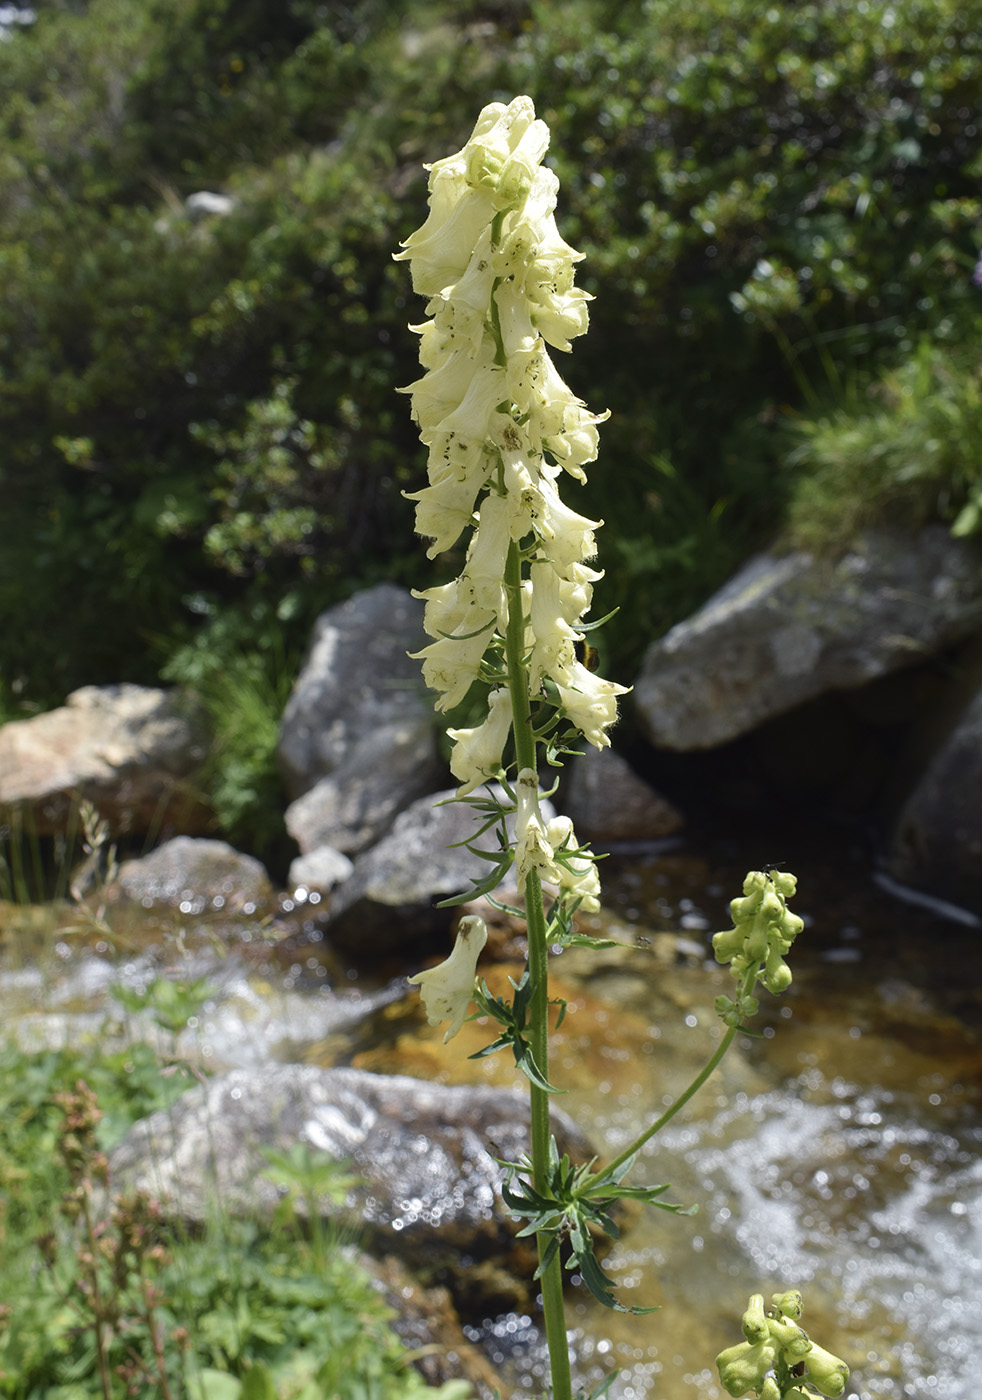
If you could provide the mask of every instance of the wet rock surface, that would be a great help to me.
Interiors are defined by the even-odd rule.
[[[267,911],[273,902],[273,889],[264,865],[254,858],[240,853],[223,840],[185,837],[172,838],[146,856],[124,862],[107,893],[110,904],[128,901],[149,909],[160,905],[196,914],[223,910],[233,914],[244,913],[253,916]]]
[[[891,873],[899,880],[929,890],[943,898],[966,904],[982,914],[982,685],[949,728],[902,807],[892,835],[889,863]]]
[[[336,1161],[347,1160],[360,1181],[339,1211],[325,1202],[325,1213],[366,1236],[374,1251],[407,1256],[433,1278],[447,1282],[460,1308],[471,1315],[529,1303],[525,1290],[535,1262],[528,1242],[515,1239],[516,1229],[501,1201],[502,1161],[517,1161],[528,1148],[528,1107],[525,1095],[481,1087],[448,1087],[401,1076],[376,1075],[355,1069],[286,1065],[272,1067],[260,1077],[241,1070],[218,1076],[185,1094],[173,1108],[138,1123],[112,1155],[110,1165],[114,1189],[147,1191],[186,1221],[204,1222],[217,1204],[232,1214],[266,1214],[279,1198],[274,1169],[268,1168],[263,1148],[285,1151],[300,1142]],[[556,1112],[553,1124],[562,1149],[580,1160],[590,1156],[589,1143],[568,1117]]]

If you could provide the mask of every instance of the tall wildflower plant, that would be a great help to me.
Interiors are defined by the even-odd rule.
[[[428,458],[428,483],[416,493],[416,527],[434,558],[468,536],[463,572],[450,583],[423,591],[425,632],[431,640],[418,655],[440,712],[455,708],[478,680],[488,686],[487,715],[476,727],[449,730],[458,794],[481,812],[480,835],[498,832],[497,848],[471,847],[491,863],[487,876],[456,902],[493,891],[510,875],[524,900],[529,957],[510,1002],[492,995],[475,970],[488,933],[480,917],[461,917],[454,951],[443,964],[415,976],[431,1023],[449,1022],[446,1041],[458,1032],[472,1004],[497,1024],[497,1034],[481,1055],[508,1048],[530,1082],[530,1156],[509,1166],[503,1197],[536,1243],[554,1400],[571,1397],[571,1378],[562,1289],[562,1268],[576,1269],[602,1303],[621,1309],[593,1250],[596,1234],[617,1235],[612,1209],[625,1197],[679,1212],[661,1198],[667,1187],[627,1184],[638,1151],[705,1082],[757,1004],[752,992],[758,980],[777,993],[791,982],[784,956],[803,923],[786,908],[796,883],[790,874],[754,872],[733,904],[734,928],[716,936],[716,953],[735,973],[735,995],[716,1002],[726,1030],[706,1067],[665,1113],[609,1164],[576,1166],[559,1153],[549,1123],[548,950],[573,945],[610,946],[576,931],[575,914],[599,909],[599,881],[593,852],[578,841],[568,817],[547,818],[542,807],[539,766],[557,767],[578,740],[604,749],[624,688],[596,674],[587,640],[593,586],[602,575],[593,566],[599,522],[577,513],[560,496],[561,481],[581,483],[598,450],[598,425],[608,415],[590,411],[560,376],[549,351],[566,351],[587,328],[589,295],[575,286],[575,265],[582,257],[562,240],[554,220],[559,180],[543,163],[550,132],[525,96],[485,106],[465,147],[429,167],[429,216],[395,256],[410,263],[414,291],[427,298],[426,321],[417,326],[423,375],[407,388]]]

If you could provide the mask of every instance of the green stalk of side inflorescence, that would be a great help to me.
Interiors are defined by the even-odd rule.
[[[707,1081],[721,1062],[736,1036],[742,1028],[738,1025],[728,1028],[716,1050],[702,1070],[659,1118],[646,1129],[625,1149],[604,1168],[607,1173],[614,1171],[633,1156],[673,1118],[695,1095]],[[753,966],[746,974],[741,992],[742,997],[749,996],[753,989],[759,969]]]

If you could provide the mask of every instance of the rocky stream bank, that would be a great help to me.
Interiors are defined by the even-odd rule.
[[[790,997],[769,1009],[762,1042],[745,1041],[644,1167],[704,1206],[697,1223],[634,1220],[608,1262],[632,1300],[664,1304],[652,1320],[611,1317],[573,1291],[582,1380],[592,1385],[614,1361],[626,1371],[614,1394],[720,1393],[709,1363],[762,1275],[776,1284],[808,1283],[816,1330],[844,1336],[862,1400],[921,1394],[967,1400],[972,1310],[982,1297],[971,1231],[979,1218],[982,1027],[977,930],[982,909],[982,653],[982,561],[963,543],[929,530],[915,540],[877,534],[832,565],[797,556],[756,559],[723,593],[651,649],[638,679],[626,755],[590,752],[553,800],[603,850],[605,909],[592,924],[620,946],[600,955],[568,950],[556,966],[557,989],[572,1011],[556,1037],[555,1072],[566,1090],[557,1124],[573,1152],[616,1151],[692,1077],[720,1032],[711,1004],[722,983],[708,946],[747,867],[774,861],[798,872],[807,924]],[[441,1318],[433,1380],[463,1364],[481,1386],[534,1390],[541,1358],[527,1259],[500,1202],[500,1157],[520,1154],[525,1122],[514,1067],[500,1056],[470,1061],[487,1028],[472,1022],[449,1048],[425,1022],[404,977],[448,951],[456,911],[435,907],[484,871],[460,843],[474,830],[471,810],[454,802],[415,661],[422,607],[405,592],[382,584],[323,616],[282,723],[281,760],[296,861],[279,879],[219,839],[197,781],[208,738],[192,696],[125,686],[87,688],[54,713],[0,727],[0,820],[10,832],[60,840],[88,814],[104,824],[71,898],[36,909],[0,904],[0,1008],[6,1033],[25,1047],[144,1037],[206,1076],[167,1117],[140,1123],[113,1158],[119,1182],[144,1184],[190,1219],[215,1190],[236,1209],[269,1209],[276,1188],[254,1171],[258,1148],[298,1142],[353,1162],[360,1179],[343,1210],[383,1269],[398,1270],[407,1332],[419,1341],[426,1314]],[[152,1006],[128,1012],[112,988],[203,987],[185,1022],[164,1029]],[[521,930],[498,919],[482,969],[493,989],[522,964]]]

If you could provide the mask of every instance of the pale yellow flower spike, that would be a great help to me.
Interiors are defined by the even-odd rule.
[[[441,712],[458,705],[481,674],[487,649],[506,635],[509,602],[501,583],[510,546],[523,541],[532,578],[522,586],[533,693],[557,695],[567,718],[598,748],[604,748],[623,688],[594,675],[574,661],[597,572],[586,565],[596,552],[595,531],[601,523],[570,509],[556,489],[560,478],[585,479],[584,466],[597,456],[597,426],[608,414],[592,414],[567,385],[550,358],[550,346],[566,352],[588,326],[589,295],[574,286],[576,264],[583,256],[563,241],[554,218],[560,182],[542,163],[551,138],[528,96],[484,107],[465,147],[429,166],[429,216],[395,256],[410,263],[414,290],[426,297],[426,322],[416,326],[424,374],[407,387],[421,439],[428,449],[428,483],[409,497],[416,502],[416,528],[429,542],[429,558],[458,545],[461,533],[472,530],[462,574],[454,583],[416,594],[426,600],[425,630],[432,641],[418,653]],[[458,750],[450,765],[465,795],[499,768],[508,733],[508,708],[499,694],[484,724],[450,733]],[[557,874],[540,820],[534,813],[522,827],[518,866],[520,884],[531,867],[548,880]]]

